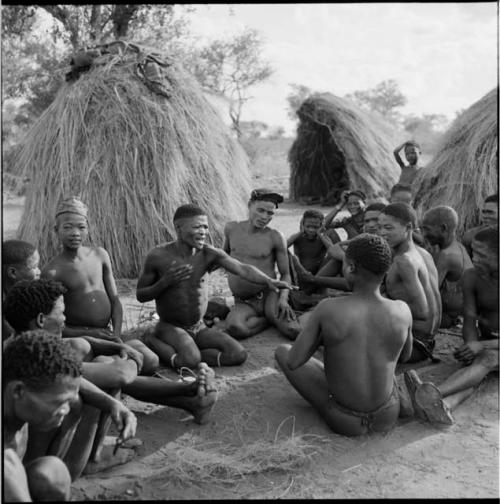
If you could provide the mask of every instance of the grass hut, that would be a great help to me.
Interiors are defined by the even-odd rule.
[[[309,203],[318,202],[329,205],[337,203],[343,190],[348,189],[362,189],[369,199],[387,198],[391,187],[397,182],[400,172],[392,153],[398,141],[394,130],[379,116],[363,111],[351,102],[328,93],[316,94],[305,100],[297,112],[300,121],[297,130],[297,137],[289,152],[289,161],[291,169],[290,184],[290,195],[292,199]]]
[[[486,196],[498,192],[498,88],[491,91],[457,117],[443,136],[437,151],[429,165],[421,170],[415,182],[416,186],[415,205],[419,211],[424,212],[435,205],[448,205],[454,208],[459,216],[459,236],[466,229],[479,223],[480,209]]]
[[[90,241],[106,248],[110,254],[116,275],[120,277],[137,277],[146,254],[151,248],[176,236],[172,220],[175,209],[181,204],[196,203],[207,211],[213,242],[219,246],[222,242],[224,225],[228,220],[244,218],[250,189],[250,173],[246,154],[223,123],[216,110],[205,98],[199,86],[179,65],[162,55],[132,44],[121,42],[102,46],[74,56],[71,70],[53,102],[31,128],[16,159],[20,171],[32,181],[27,190],[25,208],[18,234],[20,238],[38,244],[43,263],[57,251],[57,241],[53,232],[55,210],[60,200],[71,195],[79,196],[89,207]]]

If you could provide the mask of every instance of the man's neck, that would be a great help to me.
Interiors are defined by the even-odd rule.
[[[178,252],[180,256],[186,258],[191,257],[196,254],[197,250],[196,248],[179,240],[176,243],[176,247]]]
[[[443,250],[448,248],[456,242],[456,239],[455,234],[449,234],[442,236],[441,242],[439,245],[440,250]]]
[[[77,249],[73,249],[67,248],[63,246],[63,251],[61,255],[66,259],[73,260],[79,257],[79,253],[82,247],[78,247]]]
[[[399,244],[397,246],[393,247],[395,257],[397,255],[401,255],[407,252],[412,248],[414,248],[414,244],[410,233],[410,236],[408,237]]]
[[[379,280],[369,279],[363,276],[362,276],[355,279],[353,283],[352,289],[353,295],[366,298],[371,297],[381,297],[380,290],[380,286],[381,284]]]

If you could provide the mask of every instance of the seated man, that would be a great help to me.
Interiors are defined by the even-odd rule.
[[[241,263],[227,255],[223,250],[215,248],[205,243],[208,233],[208,219],[206,213],[196,205],[182,205],[176,211],[173,218],[178,240],[157,247],[148,253],[145,264],[137,285],[137,298],[140,303],[155,299],[157,312],[160,318],[153,333],[146,336],[146,344],[174,369],[182,367],[195,368],[202,359],[210,365],[239,365],[246,360],[246,352],[240,343],[218,328],[208,328],[204,326],[202,319],[207,309],[208,299],[208,273],[219,267],[223,268],[260,289],[264,286],[274,292],[281,288],[291,288],[288,283],[271,278],[253,266]]]
[[[472,268],[472,263],[464,246],[457,241],[456,234],[458,223],[458,216],[454,209],[448,206],[438,206],[429,210],[424,214],[422,228],[425,238],[429,244],[436,247],[436,252],[433,258],[437,268],[442,305],[442,312],[441,327],[449,327],[457,324],[457,317],[463,314],[462,278],[466,270]]]
[[[306,210],[303,215],[300,224],[300,231],[290,236],[287,241],[287,248],[293,245],[294,254],[298,259],[303,267],[314,275],[325,260],[326,249],[317,232],[322,228],[324,216],[321,212],[314,210]]]
[[[368,433],[389,431],[397,422],[400,406],[396,384],[395,369],[399,358],[403,362],[411,355],[412,343],[411,327],[412,321],[411,313],[405,302],[388,300],[380,295],[381,282],[391,263],[391,250],[387,243],[378,236],[363,234],[350,241],[346,253],[343,268],[344,276],[354,292],[351,296],[324,300],[315,308],[293,345],[280,345],[275,352],[277,362],[291,384],[319,413],[333,431],[343,435],[354,436]],[[322,344],[324,348],[324,364],[311,356]]]
[[[268,226],[274,215],[276,209],[283,200],[281,195],[267,189],[257,189],[252,192],[248,205],[249,211],[249,220],[228,223],[225,228],[225,237],[224,250],[237,260],[263,272],[264,276],[274,279],[276,275],[275,268],[277,267],[281,280],[286,283],[290,282],[289,264],[286,243],[282,234]],[[277,328],[283,335],[292,340],[297,336],[300,328],[295,315],[288,302],[289,288],[283,288],[279,293],[273,288],[265,288],[264,281],[259,286],[255,280],[250,281],[230,271],[228,282],[235,299],[235,304],[225,321],[229,333],[236,339],[243,339],[259,333],[271,324]]]
[[[485,198],[483,206],[481,210],[480,225],[470,229],[465,232],[462,239],[462,242],[471,258],[472,256],[472,242],[474,237],[477,232],[485,228],[490,227],[498,228],[498,200],[499,202],[498,193],[496,193]]]
[[[135,435],[136,417],[118,401],[101,391],[81,377],[81,361],[69,343],[40,329],[14,336],[4,343],[3,354],[3,377],[2,381],[3,401],[4,473],[4,497],[7,502],[20,501],[68,501],[71,475],[62,459],[74,439],[76,426],[83,420],[70,413],[79,409],[82,400],[109,413],[120,432],[119,443]],[[32,430],[45,432],[52,441],[45,452],[37,457],[22,463]],[[57,437],[52,435],[54,430],[58,431]]]
[[[24,280],[32,280],[40,277],[39,261],[40,257],[38,252],[35,246],[27,242],[19,240],[7,240],[2,243],[2,298],[3,300],[11,288],[17,281]],[[2,314],[2,339],[6,339],[14,332]]]
[[[61,282],[67,288],[64,296],[66,324],[63,330],[63,336],[69,337],[97,338],[122,343],[121,338],[123,311],[117,290],[109,255],[103,247],[89,247],[83,245],[88,235],[87,206],[78,199],[73,197],[62,201],[57,210],[55,229],[62,247],[62,252],[51,260],[43,269],[42,276]],[[143,356],[142,374],[152,374],[159,365],[158,357],[137,339],[127,341],[127,345],[139,351]],[[108,328],[112,323],[113,331]]]
[[[393,250],[393,261],[385,279],[385,293],[391,299],[400,299],[407,303],[411,311],[413,319],[413,349],[412,354],[408,362],[417,362],[427,358],[435,359],[431,354],[435,344],[434,338],[439,326],[441,318],[441,300],[437,280],[433,273],[429,268],[427,262],[430,257],[426,251],[418,249],[413,242],[412,233],[416,220],[415,212],[410,206],[402,203],[395,203],[386,206],[379,216],[380,229],[378,234],[387,241]]]
[[[437,387],[431,382],[422,383],[417,373],[413,370],[405,373],[405,380],[412,397],[416,413],[423,419],[438,423],[449,424],[454,422],[451,412],[463,401],[470,396],[485,377],[491,372],[499,372],[499,351],[498,328],[499,321],[498,276],[499,257],[498,255],[499,239],[498,229],[488,228],[477,232],[472,243],[472,259],[474,267],[466,271],[463,279],[464,305],[463,344],[453,355],[466,366],[458,370]]]

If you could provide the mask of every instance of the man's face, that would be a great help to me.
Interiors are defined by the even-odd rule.
[[[208,221],[208,217],[205,215],[199,215],[197,216],[184,218],[179,220],[177,225],[178,233],[178,237],[181,242],[191,247],[200,250],[204,247],[209,230]]]
[[[64,312],[65,308],[64,301],[64,297],[60,296],[56,301],[50,313],[44,316],[43,329],[53,334],[60,336],[62,335],[62,331],[65,325],[65,317]]]
[[[405,156],[409,164],[412,165],[416,164],[418,160],[419,154],[420,154],[418,149],[414,146],[406,146],[404,150]]]
[[[488,276],[493,273],[498,272],[498,254],[491,250],[485,243],[476,240],[472,240],[472,262],[478,273],[483,276]]]
[[[38,430],[47,431],[59,427],[70,410],[72,403],[78,399],[78,392],[80,384],[80,377],[76,378],[66,376],[62,377],[58,377],[51,386],[40,390],[36,390],[32,389],[25,384],[21,382],[19,396],[15,398],[14,404],[16,417]]]
[[[380,212],[379,217],[379,230],[378,234],[387,241],[390,246],[394,248],[400,244],[407,239],[409,231],[409,227],[401,223],[398,219]]]
[[[356,215],[366,207],[365,202],[358,196],[354,195],[350,195],[348,198],[346,206],[347,210],[351,213],[352,217]]]
[[[320,219],[316,218],[306,218],[303,222],[303,228],[305,236],[309,239],[312,240],[316,238],[318,230],[321,228],[321,223]]]
[[[262,229],[266,227],[270,222],[275,214],[276,206],[273,202],[267,201],[252,201],[249,206],[249,220],[252,226]]]
[[[411,206],[412,196],[411,192],[407,191],[396,191],[391,195],[390,199],[390,203],[405,203]]]
[[[428,218],[424,218],[421,228],[424,237],[430,245],[441,245],[443,241],[444,235],[444,231],[440,225]]]
[[[41,270],[40,272],[39,265],[40,257],[38,252],[36,249],[33,254],[27,259],[25,263],[13,266],[14,270],[13,275],[16,282],[22,280],[36,280],[40,278]]]
[[[371,211],[366,211],[364,215],[364,219],[363,232],[368,233],[374,234],[378,234],[379,230],[379,220],[380,210],[369,210]]]
[[[481,213],[481,221],[483,225],[490,227],[498,227],[498,207],[497,203],[493,202],[488,202],[484,204]]]
[[[73,213],[63,213],[56,218],[56,231],[62,244],[66,249],[73,250],[77,250],[88,235],[88,228],[87,219],[81,215]]]

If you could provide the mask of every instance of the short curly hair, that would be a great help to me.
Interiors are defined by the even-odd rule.
[[[324,215],[320,211],[312,209],[308,209],[303,213],[302,220],[303,221],[306,219],[319,219],[322,223],[324,219]]]
[[[24,265],[29,258],[34,254],[37,249],[34,245],[28,242],[20,240],[13,239],[2,242],[2,271],[5,276],[7,267],[13,265]]]
[[[40,279],[36,280],[25,280],[17,282],[8,293],[3,304],[3,313],[6,320],[16,332],[20,332],[28,330],[30,326],[30,322],[34,319],[41,313],[47,315],[53,310],[55,303],[58,298],[66,293],[67,289],[60,283],[50,279]]]
[[[473,240],[483,243],[494,253],[498,255],[499,251],[499,234],[498,229],[492,228],[485,228],[485,229],[478,231],[474,236]]]
[[[81,360],[69,342],[47,332],[43,330],[33,330],[11,337],[5,344],[3,351],[3,389],[7,383],[16,380],[22,380],[30,389],[42,390],[51,386],[58,378],[68,376],[74,378],[81,376],[82,372]]]
[[[396,219],[403,225],[411,224],[413,229],[415,229],[417,224],[417,216],[415,210],[409,205],[405,203],[398,202],[396,203],[392,203],[386,206],[381,212],[381,214],[387,215]]]
[[[386,240],[376,235],[367,233],[364,233],[357,236],[350,241],[346,251],[346,257],[350,259],[358,266],[375,275],[384,275],[388,270],[392,261],[392,254],[391,249]]]
[[[456,230],[458,226],[459,220],[457,212],[451,207],[446,205],[439,205],[434,207],[433,207],[426,211],[423,217],[423,222],[425,223],[437,225],[442,224],[446,224],[447,228],[452,231]]]

